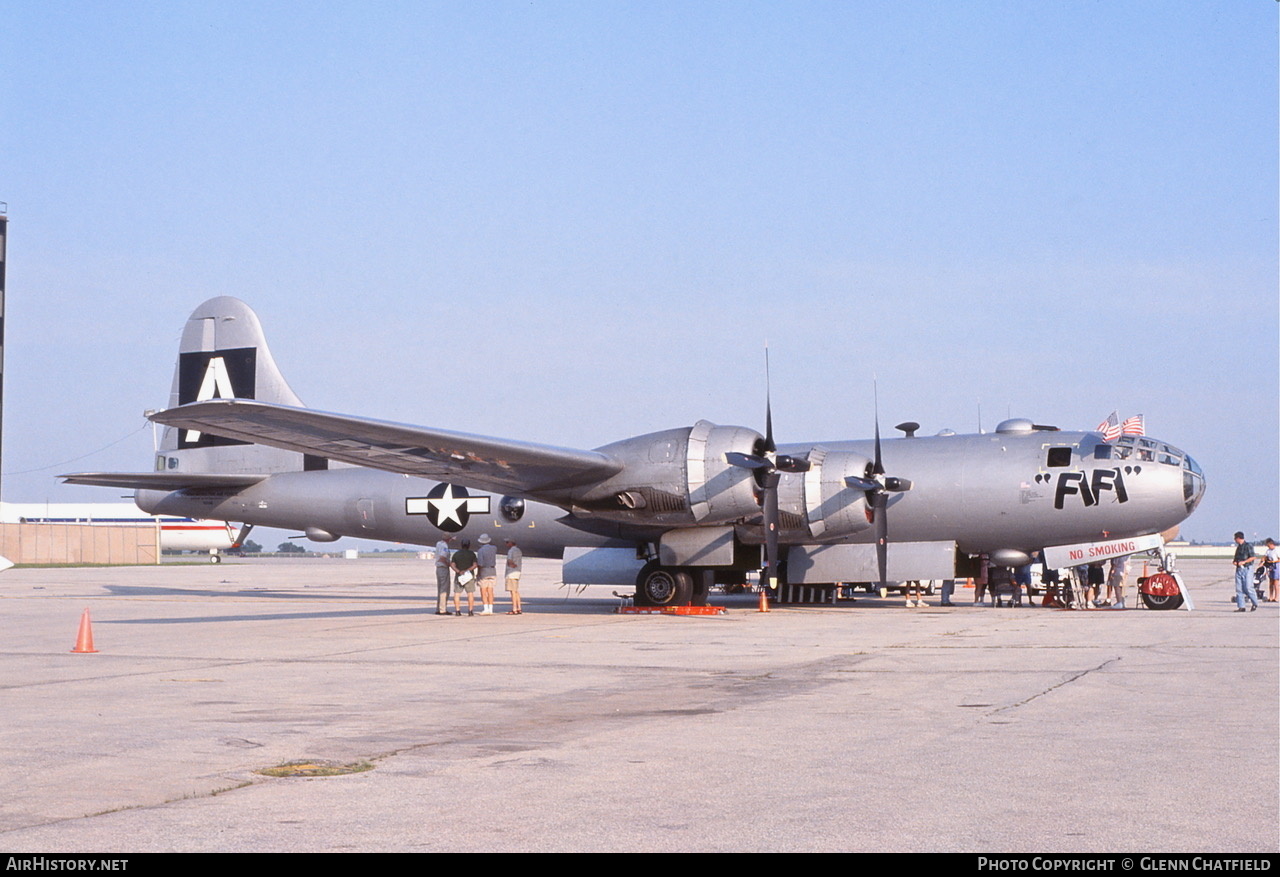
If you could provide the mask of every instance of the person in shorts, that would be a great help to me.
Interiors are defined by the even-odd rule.
[[[1268,538],[1265,543],[1266,547],[1263,560],[1264,567],[1266,571],[1268,583],[1268,592],[1265,601],[1274,603],[1280,601],[1280,552],[1274,539]]]
[[[483,533],[479,538],[480,547],[476,554],[478,569],[478,585],[480,590],[482,606],[481,615],[493,615],[494,593],[496,586],[497,558],[497,550],[490,537],[487,533]]]
[[[470,540],[462,540],[460,548],[452,553],[451,564],[455,574],[456,585],[453,592],[453,599],[455,614],[461,616],[459,591],[465,591],[467,595],[468,611],[469,616],[475,616],[474,608],[476,587],[476,576],[478,569],[476,554],[470,550]]]
[[[506,539],[506,561],[505,590],[509,593],[512,605],[512,609],[506,614],[515,615],[523,614],[519,588],[522,569],[522,553],[513,539]]]

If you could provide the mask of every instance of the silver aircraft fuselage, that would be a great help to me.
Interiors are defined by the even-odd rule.
[[[959,550],[970,555],[1010,548],[1031,553],[1045,546],[1164,532],[1178,525],[1198,503],[1205,482],[1194,460],[1169,444],[1148,437],[1111,445],[1092,432],[1036,431],[885,439],[883,443],[886,466],[914,482],[911,490],[889,498],[893,541],[955,540]],[[594,514],[591,533],[578,520],[570,527],[565,508],[532,500],[521,501],[410,476],[348,466],[325,471],[280,473],[241,490],[137,491],[137,505],[151,514],[175,514],[429,546],[445,535],[474,539],[484,531],[497,538],[514,538],[529,556],[557,556],[565,546],[624,546],[651,538],[653,528],[623,512]],[[782,544],[874,541],[872,528],[823,538],[795,524],[803,515],[803,474],[784,474],[779,490],[783,517]],[[462,501],[442,521],[429,494],[445,486]],[[764,539],[759,521],[746,516],[735,525],[742,542],[758,544]],[[826,450],[870,456],[872,441],[823,442]],[[812,453],[814,445],[788,445],[779,451],[796,455]]]

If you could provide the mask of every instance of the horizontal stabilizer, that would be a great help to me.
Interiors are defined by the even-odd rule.
[[[121,473],[76,473],[57,476],[68,484],[72,484],[133,489],[174,491],[185,489],[216,488],[242,488],[250,486],[270,476],[263,474],[234,474],[188,473],[175,471],[169,472]]]
[[[519,493],[589,484],[611,477],[623,468],[618,460],[598,452],[554,447],[520,441],[492,438],[241,399],[216,399],[179,406],[150,416],[156,422],[379,469],[498,492]]]

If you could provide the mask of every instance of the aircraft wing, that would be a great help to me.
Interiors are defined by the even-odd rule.
[[[190,429],[389,471],[451,482],[483,490],[510,493],[530,493],[598,482],[621,470],[622,463],[600,452],[562,448],[395,423],[243,399],[214,399],[165,410],[150,416],[153,421],[183,429]]]
[[[270,477],[266,474],[239,474],[187,473],[175,471],[171,472],[103,473],[95,472],[58,475],[67,484],[74,484],[132,489],[161,490],[171,491],[185,489],[216,488],[244,488]]]

